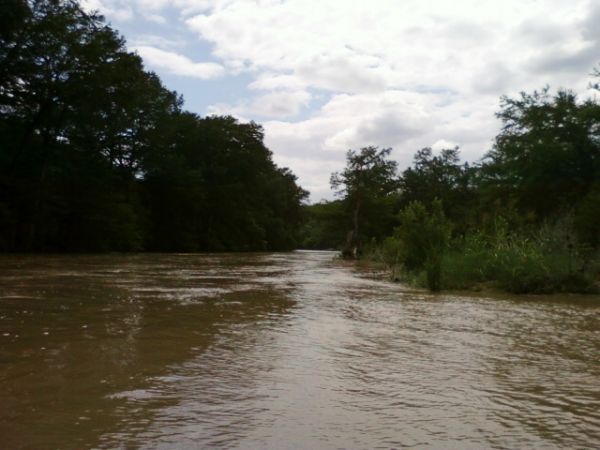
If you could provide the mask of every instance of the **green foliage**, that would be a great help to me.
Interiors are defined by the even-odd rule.
[[[405,206],[412,202],[417,201],[429,206],[436,198],[442,201],[445,215],[461,229],[465,229],[472,218],[473,205],[476,198],[474,185],[475,170],[467,164],[459,164],[459,148],[445,149],[436,154],[429,148],[424,148],[416,152],[413,165],[404,171],[400,179],[401,205]]]
[[[580,242],[592,249],[596,249],[600,247],[600,182],[597,182],[584,198],[579,201],[575,209],[574,216],[574,227]]]
[[[348,151],[346,157],[347,164],[345,169],[340,173],[333,173],[330,180],[332,188],[337,191],[339,195],[346,197],[351,197],[361,194],[365,196],[381,196],[393,191],[397,186],[396,174],[397,162],[388,159],[391,152],[391,148],[382,149],[380,150],[376,147],[371,146],[362,148],[357,152],[353,150]]]
[[[296,184],[296,177],[287,169],[277,167],[263,141],[263,129],[255,123],[242,124],[231,117],[201,118],[181,110],[182,99],[164,87],[156,75],[144,70],[140,56],[127,51],[124,41],[99,15],[85,13],[75,1],[38,0],[26,2],[11,0],[0,8],[2,28],[0,35],[0,203],[0,251],[126,251],[149,250],[172,251],[289,249],[295,247],[303,202],[308,194]]]
[[[386,164],[390,149],[379,152],[373,146],[348,154],[346,170],[332,175],[331,184],[343,198],[338,217],[346,220],[346,226],[339,227],[338,242],[343,240],[343,233],[353,224],[343,250],[355,254],[359,243],[368,245],[368,257],[384,263],[391,269],[393,277],[428,286],[431,290],[479,288],[487,285],[512,292],[533,293],[565,291],[596,292],[599,280],[600,220],[600,105],[596,97],[581,101],[570,91],[560,90],[553,96],[548,88],[532,94],[522,93],[518,99],[503,97],[498,115],[504,127],[481,165],[461,164],[458,149],[446,149],[436,153],[426,147],[415,154],[413,165],[405,170],[398,180],[394,175],[396,164]],[[309,233],[323,233],[323,220],[314,215]],[[365,161],[378,163],[371,166],[365,165]],[[599,83],[590,86],[600,91]],[[595,77],[600,78],[600,72],[596,68]]]
[[[410,273],[417,273],[425,270],[427,281],[427,287],[433,291],[441,290],[442,282],[441,262],[446,251],[450,233],[450,225],[446,219],[440,200],[434,199],[429,210],[421,202],[415,201],[411,203],[399,213],[400,224],[395,230],[393,239],[384,240],[384,254],[388,264],[393,261],[395,265],[399,265]]]
[[[545,293],[566,291],[573,292],[594,292],[593,269],[582,255],[573,241],[572,233],[564,223],[559,222],[552,225],[546,225],[539,230],[532,233],[510,233],[504,222],[500,221],[497,228],[492,235],[476,231],[459,241],[454,242],[452,250],[445,255],[442,266],[444,278],[444,289],[469,289],[489,286],[516,293]]]
[[[163,251],[184,250],[265,250],[294,248],[297,241],[297,229],[301,221],[301,206],[308,193],[296,185],[296,178],[288,169],[276,167],[272,160],[271,153],[263,144],[263,128],[254,123],[242,124],[232,117],[210,117],[201,119],[192,114],[184,113],[172,117],[158,129],[155,142],[166,141],[164,146],[158,146],[147,155],[148,172],[143,183],[149,192],[146,200],[152,219],[153,228],[149,245],[150,249]],[[178,152],[166,151],[169,142],[177,148]]]
[[[532,231],[512,231],[506,220],[499,218],[488,231],[472,231],[462,237],[456,238],[440,250],[430,252],[430,256],[424,249],[430,248],[426,238],[399,226],[394,236],[387,239],[369,254],[372,259],[385,263],[394,279],[424,286],[432,290],[448,289],[463,290],[498,289],[515,293],[538,293],[570,292],[591,293],[598,292],[594,277],[600,269],[597,256],[584,251],[574,238],[570,220],[561,220]],[[418,217],[417,223],[424,224],[427,220],[421,205],[412,207],[404,213],[411,218]],[[432,228],[425,225],[430,233]]]
[[[4,49],[4,44],[10,42],[13,36],[23,24],[29,12],[27,5],[25,0],[3,0],[0,4],[0,41],[3,45],[2,46]]]
[[[415,201],[411,203],[399,213],[400,226],[395,229],[394,236],[403,243],[404,254],[402,262],[408,270],[419,270],[424,268],[428,259],[438,259],[437,255],[442,254],[447,245],[450,229],[444,214],[441,202],[435,198],[429,210],[421,202]]]
[[[519,99],[503,98],[498,116],[504,123],[502,131],[497,137],[493,150],[488,154],[483,169],[482,184],[484,195],[489,199],[501,199],[506,204],[512,203],[523,213],[533,212],[538,221],[553,217],[567,211],[589,192],[594,182],[600,179],[600,105],[593,98],[579,103],[575,94],[569,91],[561,90],[551,97],[547,88],[542,91],[531,94],[522,93]]]
[[[344,206],[340,200],[329,202],[323,202],[312,205],[306,205],[303,209],[303,224],[300,233],[300,247],[306,249],[339,249],[343,244],[343,235],[340,230],[346,229],[347,224],[345,219]]]
[[[391,196],[395,193],[398,186],[398,181],[396,175],[397,163],[389,158],[391,152],[390,148],[380,150],[375,146],[361,148],[358,152],[351,150],[347,151],[345,168],[341,173],[332,173],[330,181],[332,187],[343,200],[349,224],[351,223],[351,229],[347,233],[346,242],[342,250],[345,257],[356,257],[360,254],[362,245],[368,238],[381,236],[382,230],[386,229],[393,221],[393,212],[394,200]]]
[[[460,165],[457,149],[445,150],[437,154],[426,148],[416,153],[413,166],[404,171],[400,179],[400,225],[392,236],[369,254],[392,268],[393,275],[437,289],[468,289],[488,286],[517,293],[570,292],[593,292],[598,291],[600,228],[600,105],[595,97],[580,102],[571,91],[560,90],[553,96],[547,90],[522,95],[518,99],[503,98],[499,116],[504,124],[492,150],[480,166]],[[440,214],[441,208],[434,198],[442,199],[444,215]]]

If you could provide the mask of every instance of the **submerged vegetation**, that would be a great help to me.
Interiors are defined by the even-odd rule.
[[[303,241],[308,248],[318,244],[340,248],[345,255],[383,262],[389,268],[393,278],[405,280],[434,290],[495,288],[517,293],[576,292],[598,292],[600,267],[600,104],[595,97],[580,102],[572,91],[560,90],[553,96],[547,89],[531,94],[524,93],[518,98],[503,98],[498,116],[504,124],[491,151],[477,165],[461,164],[458,148],[441,150],[438,154],[426,147],[415,154],[413,165],[398,175],[388,158],[390,149],[379,151],[371,147],[348,153],[346,169],[342,178],[334,174],[331,185],[337,189],[343,183],[340,200],[306,207],[308,219]],[[359,210],[357,198],[370,207]],[[336,230],[352,230],[346,237]],[[359,164],[365,157],[374,165]]]
[[[263,141],[263,130],[257,123],[240,123],[232,117],[200,117],[182,109],[182,98],[164,87],[156,74],[144,70],[140,56],[127,51],[124,40],[97,15],[84,12],[74,0],[6,0],[0,8],[0,251],[198,251],[290,249],[296,247],[302,202],[308,194],[296,184],[296,177],[287,169],[277,167]]]

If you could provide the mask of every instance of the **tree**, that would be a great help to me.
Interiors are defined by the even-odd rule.
[[[310,205],[306,205],[303,209],[303,221],[301,231],[301,247],[308,249],[332,249],[339,248],[343,243],[344,236],[340,234],[340,230],[344,230],[347,225],[344,214],[344,206],[341,199],[329,202],[325,201]]]
[[[148,249],[169,251],[290,249],[295,245],[303,200],[307,195],[289,169],[277,167],[264,143],[263,127],[255,123],[240,123],[232,117],[201,117],[181,110],[182,98],[165,88],[155,73],[145,71],[140,56],[127,51],[124,40],[98,14],[85,12],[75,0],[9,0],[0,9],[0,25],[0,43],[0,251],[127,251]]]
[[[0,199],[12,217],[1,224],[2,231],[13,236],[11,248],[17,250],[135,249],[140,248],[143,216],[138,200],[137,181],[141,174],[142,155],[149,148],[148,134],[164,117],[178,109],[181,103],[175,94],[165,89],[156,75],[144,71],[140,56],[127,52],[124,42],[113,29],[105,25],[100,15],[85,13],[75,1],[36,0],[24,3],[28,13],[22,15],[21,26],[3,39],[0,60],[2,87],[0,91],[0,130],[3,146],[0,162],[0,178],[7,196]],[[126,242],[125,236],[132,236],[131,245]]]
[[[371,206],[368,216],[372,218],[377,217],[375,209],[382,209],[382,201],[397,189],[398,183],[396,174],[397,168],[397,162],[388,159],[392,148],[380,149],[370,146],[359,149],[361,151],[348,150],[346,157],[346,168],[341,172],[332,174],[330,180],[331,187],[337,191],[337,195],[342,196],[345,203],[352,208],[352,228],[347,237],[345,247],[343,252],[346,256],[357,257],[365,234],[362,226],[366,219],[365,210]],[[372,205],[377,205],[374,209]]]
[[[465,226],[472,211],[475,195],[475,188],[473,183],[474,171],[468,164],[460,164],[458,148],[444,149],[436,156],[430,148],[423,148],[415,154],[413,167],[407,168],[402,174],[400,180],[400,190],[401,206],[405,207],[416,200],[429,207],[436,198],[441,202],[446,216],[456,223],[464,224],[461,228]]]
[[[149,248],[162,251],[285,250],[295,247],[301,216],[301,206],[308,193],[296,184],[297,178],[289,169],[277,167],[273,162],[271,153],[264,144],[262,127],[255,123],[241,123],[231,116],[202,118],[190,113],[174,114],[157,128],[152,150],[147,154],[144,165],[145,171],[142,183],[151,220]]]
[[[501,198],[507,204],[514,203],[522,213],[532,212],[538,221],[554,217],[569,210],[590,192],[594,184],[600,177],[600,105],[593,98],[580,103],[573,92],[561,89],[552,97],[548,88],[532,94],[522,93],[520,97],[515,99],[504,97],[501,104],[501,110],[497,115],[503,122],[503,127],[495,142],[494,148],[488,154],[483,167],[484,183],[483,187],[489,198]]]

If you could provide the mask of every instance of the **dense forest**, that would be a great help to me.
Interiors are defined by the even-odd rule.
[[[255,123],[240,123],[231,117],[200,117],[182,109],[182,98],[165,88],[155,74],[144,69],[140,56],[127,51],[123,38],[98,15],[86,13],[75,1],[29,0],[4,0],[0,5],[0,252],[163,251],[205,251],[294,249],[303,201],[308,194],[296,184],[296,177],[287,169],[277,167],[263,141],[263,129]]]
[[[503,125],[491,151],[477,164],[461,163],[458,148],[434,152],[428,147],[415,153],[413,165],[400,173],[390,155],[391,150],[369,147],[347,152],[347,164],[342,172],[332,174],[331,185],[341,199],[308,206],[302,244],[308,248],[340,248],[347,257],[372,259],[385,263],[394,276],[435,290],[491,287],[516,292],[597,291],[600,269],[598,254],[600,246],[600,104],[596,96],[580,102],[574,93],[563,89],[553,94],[546,88],[531,94],[523,93],[517,98],[503,97],[498,115]],[[591,88],[599,92],[600,86],[592,83]],[[596,70],[594,80],[600,76]]]

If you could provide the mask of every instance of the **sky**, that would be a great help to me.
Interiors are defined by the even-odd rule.
[[[464,161],[476,162],[488,152],[501,125],[496,116],[502,95],[516,96],[520,91],[531,92],[545,86],[570,88],[583,97],[592,96],[589,85],[594,67],[600,67],[600,0],[180,0],[83,0],[84,8],[98,11],[126,38],[128,49],[142,56],[146,68],[159,74],[166,87],[183,95],[186,109],[202,115],[230,114],[244,121],[254,120],[264,126],[266,142],[277,165],[290,168],[299,178],[300,185],[311,192],[311,202],[334,198],[329,186],[330,173],[344,168],[346,151],[371,145],[393,148],[392,156],[403,170],[411,164],[414,153],[425,146],[438,150],[459,146]]]

